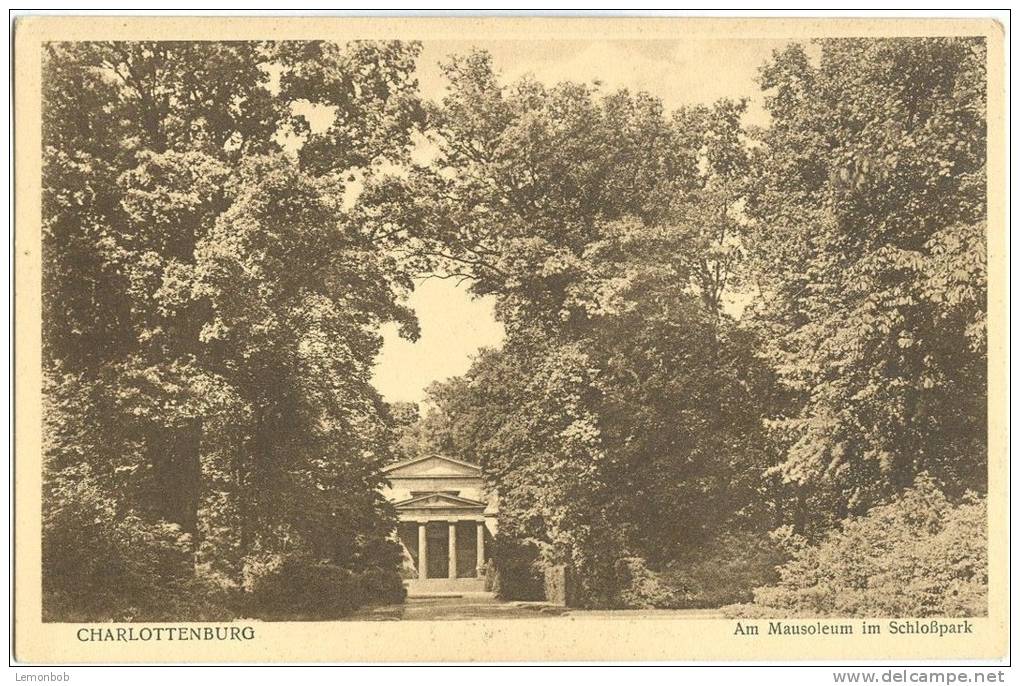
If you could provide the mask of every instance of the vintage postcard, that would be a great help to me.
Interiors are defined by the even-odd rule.
[[[16,512],[15,658],[23,663],[936,660],[1001,659],[1008,653],[1007,327],[1003,26],[991,20],[556,18],[151,18],[29,17],[15,23]]]

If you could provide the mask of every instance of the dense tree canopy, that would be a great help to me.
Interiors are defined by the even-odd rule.
[[[417,45],[396,43],[238,43],[78,43],[47,46],[44,135],[45,367],[50,405],[47,460],[48,532],[67,524],[73,510],[111,503],[116,517],[169,525],[158,534],[189,553],[216,582],[239,587],[282,556],[307,555],[352,570],[390,561],[380,557],[392,520],[377,491],[390,450],[381,399],[370,383],[371,365],[381,343],[379,324],[396,320],[408,336],[416,336],[415,316],[398,302],[412,286],[386,239],[371,234],[345,205],[345,185],[355,172],[367,178],[378,165],[404,161],[422,114],[412,73]],[[307,102],[333,113],[329,126],[313,131],[296,106]],[[69,552],[47,535],[47,564],[61,567]],[[51,573],[53,601],[72,593],[70,580]],[[81,482],[91,483],[93,502],[82,502]],[[64,612],[88,611],[69,600]]]
[[[478,460],[499,493],[503,537],[536,545],[547,562],[567,562],[579,571],[593,604],[617,603],[621,584],[613,564],[634,557],[660,570],[700,554],[727,535],[790,525],[798,535],[819,536],[843,518],[903,492],[926,472],[953,495],[985,487],[984,49],[980,40],[821,40],[814,59],[798,44],[777,53],[760,70],[770,126],[745,130],[741,100],[684,108],[668,116],[654,97],[578,84],[502,83],[484,52],[455,58],[445,67],[450,83],[446,98],[429,113],[439,155],[391,189],[400,202],[387,216],[434,247],[447,273],[469,277],[476,293],[495,295],[508,335],[502,350],[483,353],[467,376],[433,387],[429,411],[414,426],[416,444]]]
[[[761,290],[757,315],[771,344],[765,350],[792,396],[790,409],[774,425],[787,456],[779,469],[785,478],[803,486],[805,493],[839,505],[836,516],[863,509],[911,484],[918,473],[930,472],[955,491],[983,488],[986,480],[985,229],[985,60],[983,43],[976,39],[822,41],[817,67],[797,45],[777,54],[760,72],[773,124],[761,134],[749,182],[748,213],[752,218],[754,273]]]
[[[247,597],[234,612],[347,612],[359,585],[399,593],[392,513],[377,493],[386,461],[437,451],[480,464],[489,486],[500,494],[498,555],[572,567],[587,605],[689,604],[741,600],[782,572],[781,589],[757,597],[791,606],[817,594],[791,582],[790,570],[843,551],[844,540],[930,510],[949,533],[931,540],[965,539],[978,517],[986,482],[985,51],[980,38],[825,40],[778,50],[759,72],[769,124],[745,127],[747,100],[727,99],[668,112],[653,95],[578,83],[505,82],[483,50],[450,57],[443,67],[448,86],[439,102],[421,101],[415,76],[419,45],[399,42],[57,43],[46,45],[43,130],[45,462],[44,573],[47,611],[52,618],[173,617],[173,597],[219,598],[209,587]],[[480,351],[467,375],[434,383],[425,406],[384,403],[370,381],[386,322],[414,340],[419,326],[405,299],[423,276],[465,280],[475,296],[492,296],[507,338],[500,348]],[[979,607],[983,576],[970,559],[945,576],[967,592],[965,604],[933,596],[925,607]],[[930,572],[950,558],[936,553],[917,563]],[[911,537],[906,525],[877,548]],[[876,600],[864,590],[853,596],[857,608]],[[323,604],[306,594],[332,588]]]
[[[752,338],[723,310],[728,280],[734,277],[742,228],[736,184],[748,167],[739,121],[744,103],[727,101],[665,115],[659,101],[645,94],[603,93],[596,87],[568,83],[549,88],[527,78],[507,87],[500,84],[485,53],[474,53],[446,65],[451,89],[429,119],[439,151],[438,159],[391,186],[388,197],[401,199],[386,214],[433,248],[445,273],[469,276],[475,293],[497,295],[497,311],[509,334],[503,349],[482,354],[468,376],[432,388],[432,411],[417,426],[419,443],[479,461],[500,496],[501,532],[539,546],[548,562],[567,562],[581,570],[594,604],[612,602],[615,560],[635,554],[664,564],[709,538],[722,524],[751,520],[760,499],[768,452],[761,437],[760,412],[771,382],[769,372],[754,360]]]

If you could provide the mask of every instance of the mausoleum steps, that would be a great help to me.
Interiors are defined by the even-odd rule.
[[[413,579],[405,580],[404,584],[408,592],[408,597],[420,597],[430,595],[439,595],[474,593],[481,593],[485,591],[483,578],[463,578],[451,579],[436,578],[434,579]]]

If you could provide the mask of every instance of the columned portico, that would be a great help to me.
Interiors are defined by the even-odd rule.
[[[455,519],[434,519],[424,520],[416,519],[412,522],[401,521],[413,525],[412,529],[402,525],[400,538],[405,547],[418,552],[414,560],[415,576],[418,580],[480,578],[484,576],[486,527],[484,520],[459,518]],[[416,527],[418,538],[407,539],[405,533],[412,536]]]
[[[391,486],[388,494],[397,512],[399,524],[397,535],[404,550],[408,593],[455,592],[482,591],[486,566],[486,538],[491,535],[487,520],[495,520],[491,503],[478,497],[485,497],[480,471],[477,466],[440,456],[431,456],[392,465],[387,470]]]

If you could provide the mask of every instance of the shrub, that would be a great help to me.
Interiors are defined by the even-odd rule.
[[[755,589],[753,603],[725,608],[730,616],[974,616],[987,614],[987,546],[985,501],[970,494],[954,506],[928,477],[921,476],[912,487],[890,503],[875,507],[863,516],[850,518],[816,545],[804,547],[779,569],[779,583]]]
[[[674,589],[678,602],[677,607],[690,608],[716,608],[724,605],[751,601],[755,587],[775,582],[778,577],[776,567],[789,559],[781,540],[761,532],[736,532],[721,536],[707,545],[692,551],[686,560],[677,561],[667,566],[666,575],[670,587]]]
[[[106,494],[88,470],[84,468],[52,479],[50,483],[54,495],[46,499],[43,524],[43,621],[152,621],[223,619],[232,617],[226,592],[204,577],[196,576],[191,549],[191,537],[174,524],[146,521],[133,512],[119,513],[113,499]]]
[[[181,621],[222,621],[244,616],[272,619],[329,619],[342,617],[361,604],[403,602],[405,592],[397,569],[373,565],[354,573],[332,564],[301,555],[288,556],[267,554],[244,558],[240,583],[208,561],[197,564],[191,535],[164,520],[148,521],[132,511],[119,513],[115,499],[108,495],[86,467],[50,477],[49,486],[55,495],[46,499],[43,532],[43,621],[82,622]],[[379,546],[371,551],[384,562],[389,562],[393,551]]]
[[[375,604],[390,604],[403,602],[406,593],[398,570],[373,567],[357,572],[352,572],[329,562],[302,555],[287,556],[276,554],[267,554],[246,559],[244,585],[246,614],[268,620],[328,620],[344,617],[360,606]]]
[[[529,543],[523,543],[504,537],[496,537],[493,543],[492,558],[496,572],[492,577],[492,591],[500,598],[506,600],[542,600],[544,596],[544,579],[537,547]]]
[[[350,572],[332,564],[302,556],[286,556],[275,554],[250,557],[246,562],[244,570],[245,607],[248,614],[265,620],[287,620],[296,621],[313,619],[324,620],[340,618],[349,613],[359,605],[357,583]]]
[[[724,534],[707,545],[691,549],[684,559],[670,562],[661,571],[650,568],[645,560],[639,557],[623,558],[617,564],[620,604],[625,607],[646,608],[714,608],[729,604],[751,601],[754,587],[774,581],[777,577],[776,566],[787,559],[780,542],[760,533],[750,532]]]
[[[359,605],[384,604],[390,604],[403,603],[406,593],[400,572],[394,570],[377,567],[372,567],[357,574],[356,583]]]
[[[193,575],[174,581],[166,590],[157,615],[152,617],[138,617],[136,621],[184,621],[195,622],[226,621],[238,618],[238,609],[241,605],[239,592],[235,585],[224,584],[222,580],[197,572]]]
[[[651,608],[674,607],[679,606],[679,596],[678,589],[670,585],[668,579],[662,574],[648,569],[646,561],[638,556],[619,559],[615,567],[620,590],[618,596],[619,602],[623,607],[640,608]]]

